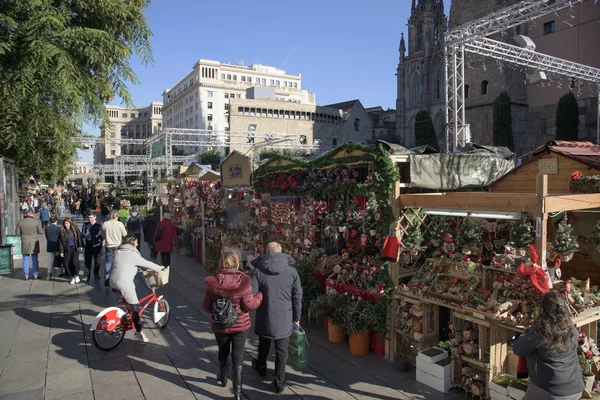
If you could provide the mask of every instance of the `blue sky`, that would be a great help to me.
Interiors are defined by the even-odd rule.
[[[234,63],[242,59],[246,65],[257,63],[282,68],[292,74],[302,73],[303,88],[315,92],[318,104],[327,104],[359,98],[365,107],[381,105],[385,108],[395,108],[396,94],[396,70],[399,56],[398,49],[401,32],[407,32],[406,22],[410,15],[411,0],[294,0],[154,0],[147,10],[148,22],[153,33],[151,40],[154,59],[153,65],[142,66],[136,58],[132,58],[132,66],[140,81],[139,85],[128,85],[135,106],[146,106],[152,101],[161,101],[163,90],[173,85],[190,71],[195,61],[201,58]],[[92,151],[80,152],[80,160],[87,162],[93,162]],[[99,136],[99,128],[86,126],[83,131]],[[450,0],[444,0],[447,15]]]

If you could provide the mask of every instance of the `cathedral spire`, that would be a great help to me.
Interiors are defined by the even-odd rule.
[[[406,54],[406,46],[404,37],[404,33],[402,31],[401,36],[400,44],[399,49],[400,55],[400,59],[401,63],[405,58]]]
[[[412,0],[412,9],[413,13],[414,13],[416,6],[416,0]]]

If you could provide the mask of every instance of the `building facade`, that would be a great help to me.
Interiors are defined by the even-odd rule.
[[[95,177],[94,172],[93,165],[88,163],[77,161],[73,167],[71,173],[67,178],[68,180],[77,184],[82,184],[86,185]]]
[[[553,81],[527,84],[527,78],[536,71],[468,53],[465,53],[465,93],[466,121],[470,129],[472,142],[484,145],[493,145],[493,103],[502,91],[507,91],[511,102],[512,127],[516,154],[523,154],[554,138],[556,105],[560,97],[571,89],[576,93],[580,107],[580,140],[594,140],[596,133],[597,89],[588,83],[580,82],[570,82],[569,78],[561,80],[554,76]],[[397,137],[400,143],[408,147],[414,145],[414,116],[421,109],[428,111],[434,122],[440,148],[445,148],[446,135],[445,114],[445,82],[443,52],[443,38],[439,34],[439,27],[444,25],[445,18],[441,0],[413,0],[408,27],[408,51],[403,35],[400,42],[400,59],[397,72],[398,86],[396,127]],[[532,23],[515,27],[491,38],[515,45],[514,36],[527,35],[536,43],[538,52],[596,67],[600,67],[600,54],[595,43],[600,34],[600,7],[589,0],[581,4],[541,18]],[[519,0],[453,0],[450,12],[449,28],[460,26],[505,7],[519,2]]]
[[[358,100],[322,106],[265,99],[235,99],[231,100],[231,112],[229,116],[229,124],[231,131],[236,133],[245,132],[247,135],[232,135],[230,151],[237,150],[244,154],[249,151],[252,145],[257,145],[264,141],[264,135],[252,136],[256,132],[263,134],[272,134],[272,138],[276,140],[278,136],[293,135],[297,138],[292,142],[301,154],[303,144],[320,144],[322,151],[346,142],[367,143],[371,141],[373,124],[369,115]]]
[[[285,70],[259,64],[253,64],[246,67],[241,61],[235,65],[216,61],[201,59],[193,65],[193,70],[171,88],[163,91],[163,125],[167,128],[180,128],[210,130],[225,132],[230,130],[229,121],[230,99],[245,99],[247,89],[253,87],[267,87],[274,88],[276,100],[301,104],[315,104],[315,95],[302,89],[302,74],[294,75],[287,74]]]
[[[109,117],[109,124],[105,125],[101,127],[101,137],[107,137],[112,140],[118,140],[122,138],[135,139],[147,139],[154,133],[158,132],[162,127],[162,110],[163,104],[160,102],[152,102],[149,106],[141,108],[130,109],[111,105],[106,106]],[[120,155],[133,154],[145,154],[145,147],[136,145],[122,145],[119,143],[110,143],[103,146],[99,145],[95,148],[94,155],[94,163],[98,164],[111,163],[113,159]]]
[[[389,109],[385,110],[380,106],[376,106],[365,109],[373,121],[372,134],[374,140],[382,140],[392,142],[396,142],[396,117],[397,113],[395,109]]]

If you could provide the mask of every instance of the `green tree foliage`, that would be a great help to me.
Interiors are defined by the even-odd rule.
[[[80,128],[85,121],[100,125],[108,122],[105,104],[118,95],[128,106],[132,104],[126,83],[138,81],[128,61],[134,52],[144,64],[152,61],[149,40],[151,32],[146,23],[144,11],[150,0],[6,0],[0,2],[0,108],[2,119],[0,126],[0,155],[15,159],[23,176],[32,173],[38,178],[46,180],[61,178],[67,174],[77,147],[69,138],[80,135]]]
[[[578,139],[579,111],[577,101],[575,95],[570,91],[561,97],[558,103],[556,113],[556,140],[562,140],[577,141]]]
[[[421,110],[416,114],[415,121],[415,137],[416,145],[419,146],[428,145],[435,149],[439,151],[439,147],[435,130],[432,119],[427,111]]]
[[[206,150],[198,153],[198,159],[200,164],[207,165],[211,165],[213,170],[219,170],[220,165],[221,161],[221,157],[219,153],[215,150]]]
[[[533,227],[531,223],[528,218],[527,213],[523,212],[520,212],[518,217],[512,226],[510,236],[511,240],[515,247],[520,249],[525,248],[534,241],[533,234]]]
[[[514,152],[514,140],[512,128],[511,101],[508,93],[504,91],[499,94],[494,103],[493,114],[493,140],[494,146],[505,147]]]

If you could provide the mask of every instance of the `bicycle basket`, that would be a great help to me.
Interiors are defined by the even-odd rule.
[[[143,272],[143,276],[146,284],[149,288],[155,288],[166,285],[169,281],[169,277],[170,267],[167,267],[159,272],[148,270]]]

